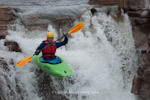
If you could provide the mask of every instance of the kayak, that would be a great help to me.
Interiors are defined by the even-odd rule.
[[[43,72],[47,73],[47,74],[56,76],[60,77],[64,77],[71,76],[72,75],[72,71],[66,62],[61,58],[57,56],[57,57],[61,59],[61,62],[57,64],[53,64],[40,62],[40,59],[42,56],[41,52],[39,55],[35,55],[33,58],[33,60]]]

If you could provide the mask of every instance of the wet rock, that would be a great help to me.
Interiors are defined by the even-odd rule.
[[[4,43],[4,45],[8,47],[10,51],[21,52],[21,50],[19,46],[16,42],[12,41],[10,41],[6,40]]]
[[[134,45],[136,45],[138,49],[143,50],[149,49],[148,48],[148,37],[150,32],[150,28],[148,27],[150,27],[150,23],[146,24],[145,24],[138,26],[133,26],[133,34],[135,41],[136,44]]]
[[[141,82],[142,89],[141,87],[139,93],[140,97],[141,97],[145,99],[149,99],[150,97],[150,89],[149,84],[143,81],[144,82]],[[142,98],[142,100],[143,100],[143,99]]]
[[[1,30],[0,33],[0,39],[5,39],[6,35],[8,35],[8,32],[4,30]]]
[[[135,10],[133,11],[138,10],[148,9],[148,5],[150,5],[150,4],[149,0],[129,0],[129,7],[128,5],[129,9],[128,7],[129,10]]]
[[[135,39],[135,44],[137,48],[137,49],[141,50],[140,62],[139,68],[138,68],[133,80],[132,88],[131,92],[139,96],[138,98],[140,98],[137,100],[149,100],[150,98],[150,62],[149,64],[150,58],[150,41],[149,43],[150,35],[150,20],[149,11],[147,5],[150,5],[148,0],[130,0],[129,3],[129,9],[128,14],[129,14],[132,26],[134,39]]]
[[[8,34],[7,30],[8,26],[9,26],[14,23],[15,19],[16,21],[17,16],[14,14],[13,9],[9,8],[10,7],[5,7],[1,6],[0,9],[0,39],[4,39],[7,34]]]
[[[150,99],[150,61],[149,63],[150,59],[150,49],[148,48],[149,49],[144,56],[142,60],[143,62],[139,67],[137,70],[136,75],[134,76],[132,88],[131,92],[137,95],[139,95],[139,98],[142,100],[146,100]]]
[[[123,17],[121,13],[122,13],[121,10],[121,8],[119,6],[114,10],[115,14],[114,16],[113,14],[111,15],[114,20],[118,22],[123,22]]]
[[[119,7],[126,8],[127,10],[128,6],[128,0],[89,0],[89,4],[102,5],[100,6],[113,5],[119,4],[121,6]]]
[[[0,17],[0,21],[3,21],[8,22],[9,21],[17,19],[16,18],[16,16],[13,12],[11,8],[7,7],[0,7],[0,12],[1,16]]]
[[[37,15],[32,15],[26,16],[24,19],[26,20],[23,20],[23,22],[25,26],[29,31],[36,30],[46,30],[48,26],[49,23],[50,25],[51,21],[49,19],[51,18],[48,18],[48,15],[40,14]]]
[[[41,74],[38,76],[40,76],[38,80],[39,96],[43,97],[43,100],[69,100],[62,94],[64,93],[59,93],[63,91],[63,86],[63,84],[58,84],[62,86],[59,87],[62,87],[61,89],[58,89],[61,91],[57,91],[54,84],[55,84],[52,79],[51,76],[50,76],[46,74],[40,70],[39,69],[38,74]],[[57,79],[57,80],[54,81],[62,81],[62,79],[60,78]]]
[[[149,10],[141,10],[143,11],[139,10],[137,11],[128,11],[128,15],[131,17],[138,17],[149,18],[150,17],[149,12]]]
[[[72,24],[76,18],[77,17],[65,15],[59,15],[43,14],[35,14],[33,15],[28,15],[23,18],[23,22],[25,26],[29,31],[38,30],[47,30],[49,24],[52,24],[55,28],[59,30],[60,28],[65,29],[66,29],[66,27],[62,28],[63,26]]]
[[[133,29],[133,34],[135,41],[135,43],[136,47],[140,49],[141,50],[146,50],[148,47],[148,43],[147,45],[148,39],[148,38],[147,34],[145,34],[142,32],[141,31],[139,27],[134,26]]]
[[[133,26],[137,26],[147,24],[149,24],[150,20],[149,18],[145,18],[135,17],[130,17],[131,22]]]
[[[139,95],[139,88],[141,83],[141,79],[137,76],[139,75],[137,73],[134,77],[132,84],[132,88],[131,92],[137,95],[138,93]]]

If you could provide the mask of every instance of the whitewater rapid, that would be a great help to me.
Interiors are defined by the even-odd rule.
[[[130,21],[127,14],[122,13],[123,18],[123,22],[118,22],[104,12],[98,12],[96,15],[92,16],[89,10],[82,15],[81,19],[74,22],[74,25],[80,21],[83,21],[84,25],[82,30],[73,34],[71,39],[70,37],[68,44],[58,49],[56,54],[63,58],[69,65],[72,70],[73,74],[71,77],[67,77],[60,80],[54,76],[50,76],[52,77],[54,87],[58,91],[55,93],[63,95],[69,99],[67,100],[136,100],[136,97],[130,92],[132,83],[133,76],[136,70],[138,57],[137,56],[132,35],[132,31]],[[11,64],[7,67],[11,70],[8,72],[2,72],[1,68],[0,71],[2,73],[8,78],[9,82],[2,76],[0,78],[3,83],[3,87],[4,95],[6,95],[8,100],[20,100],[23,96],[23,100],[43,100],[43,97],[38,95],[39,94],[38,80],[41,75],[37,76],[36,71],[38,68],[32,60],[31,62],[22,67],[13,66]],[[14,63],[23,58],[27,56],[31,56],[34,52],[37,47],[46,37],[46,31],[40,31],[28,32],[24,27],[19,24],[19,20],[14,24],[15,30],[12,29],[8,30],[9,34],[6,39],[14,41],[18,43],[23,53],[10,52],[7,47],[4,46],[4,40],[0,40],[0,51],[1,57],[5,58],[8,63],[13,58]],[[55,40],[58,38],[57,31],[49,24],[48,31],[54,32],[55,36]],[[21,89],[21,94],[18,93],[16,89],[16,82]],[[9,87],[4,84],[9,84],[14,93],[15,96],[11,95]],[[64,89],[60,89],[63,84]],[[54,91],[49,90],[50,93]]]

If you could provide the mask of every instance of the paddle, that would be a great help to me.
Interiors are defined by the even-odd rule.
[[[32,56],[28,56],[24,58],[23,58],[16,63],[16,66],[21,67],[25,65],[26,64],[31,61],[31,60],[34,55]],[[75,25],[75,26],[71,28],[69,32],[66,34],[65,35],[71,34],[76,32],[80,30],[83,26],[83,22],[79,22],[79,23]],[[64,37],[64,36],[63,35],[63,37]]]
[[[63,36],[60,38],[55,41],[57,41],[61,40],[66,34],[66,37],[69,33],[70,34],[74,33],[80,30],[83,26],[83,22],[80,22],[77,24],[73,27],[72,27],[68,33],[64,34],[64,36]]]

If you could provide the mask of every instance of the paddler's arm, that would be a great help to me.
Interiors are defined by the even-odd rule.
[[[60,42],[56,42],[56,48],[58,48],[62,46],[67,44],[68,43],[68,39],[66,35],[64,41]]]
[[[35,56],[36,54],[37,56],[44,47],[46,45],[44,41],[37,47],[37,48],[35,52]]]

